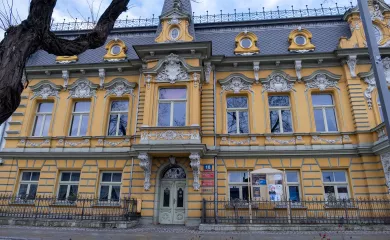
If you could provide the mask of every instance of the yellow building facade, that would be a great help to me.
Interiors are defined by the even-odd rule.
[[[92,196],[104,201],[118,201],[123,197],[136,198],[141,205],[141,215],[144,222],[195,225],[200,223],[202,199],[234,200],[251,198],[248,183],[248,172],[264,168],[281,169],[286,175],[287,192],[283,195],[296,201],[314,198],[326,199],[332,196],[337,198],[384,197],[388,195],[390,152],[374,79],[370,64],[358,8],[351,8],[342,15],[330,15],[242,22],[230,20],[214,22],[196,23],[192,14],[190,1],[165,0],[158,27],[115,28],[104,47],[71,57],[52,56],[42,51],[35,54],[27,65],[25,81],[29,83],[22,96],[22,102],[9,123],[5,148],[0,154],[0,192],[17,196],[53,195],[62,200],[76,196]],[[388,83],[390,84],[390,41],[387,25],[390,18],[390,7],[383,1],[374,2],[369,1],[374,25],[381,50]],[[74,36],[74,31],[58,32],[64,36]]]

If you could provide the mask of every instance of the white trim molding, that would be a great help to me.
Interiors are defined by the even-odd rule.
[[[139,153],[138,158],[140,161],[139,165],[144,171],[144,178],[145,176],[144,183],[144,189],[147,191],[149,191],[151,186],[150,180],[151,174],[151,169],[152,161],[150,156],[145,152],[141,153]]]

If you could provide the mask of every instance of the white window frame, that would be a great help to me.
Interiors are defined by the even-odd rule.
[[[185,121],[185,127],[187,124],[187,94],[188,96],[187,88],[176,88],[179,89],[185,89],[186,93],[186,98],[184,99],[160,99],[160,90],[163,89],[175,89],[173,88],[160,88],[158,94],[159,98],[158,103],[157,122],[157,124],[155,125],[159,126],[159,111],[160,109],[159,107],[161,103],[170,103],[170,125],[168,126],[160,126],[161,127],[176,127],[178,126],[173,126],[174,114],[174,104],[177,103],[183,102],[186,104]]]
[[[292,132],[286,132],[289,133],[294,133],[294,127],[292,115],[291,106],[291,101],[290,96],[284,95],[272,95],[268,96],[268,101],[270,97],[288,97],[289,99],[289,106],[271,106],[269,105],[269,111],[270,127],[272,127],[272,124],[270,116],[272,110],[273,111],[277,111],[279,116],[279,124],[280,132],[278,133],[275,132],[275,134],[285,133],[283,127],[283,125],[282,110],[286,110],[290,111],[290,115],[292,130]],[[272,128],[271,131],[272,133]],[[269,100],[268,103],[269,104]]]
[[[322,111],[324,121],[325,131],[326,132],[338,132],[339,130],[339,125],[337,117],[337,112],[335,106],[335,102],[334,98],[332,94],[312,94],[312,96],[317,95],[327,95],[331,96],[333,104],[331,105],[319,105],[315,106],[313,101],[312,99],[313,110],[314,120],[315,118],[315,110],[321,109]],[[329,131],[328,126],[328,120],[326,114],[326,109],[333,109],[333,110],[335,114],[335,119],[337,131]],[[316,132],[317,130],[317,125],[316,127]]]
[[[28,196],[30,192],[30,189],[32,184],[37,185],[37,192],[36,194],[37,196],[39,184],[40,175],[37,181],[33,181],[31,180],[32,174],[33,173],[35,172],[40,173],[40,171],[22,171],[20,175],[20,179],[18,188],[18,192],[17,196],[20,197],[20,188],[22,184],[26,184],[28,185],[27,187],[26,196]],[[26,173],[29,172],[31,173],[30,180],[22,180],[23,176],[23,173]],[[36,195],[34,198],[29,200],[35,200]]]
[[[170,35],[171,40],[175,41],[175,40],[179,39],[181,31],[180,32],[180,28],[175,26],[176,27],[171,28],[169,32],[169,37]],[[174,30],[177,29],[178,30],[178,34],[176,38],[175,39],[172,35],[173,31]]]
[[[123,173],[119,171],[103,171],[105,172],[101,172],[100,176],[99,193],[99,201],[102,202],[111,202],[111,195],[112,187],[115,186],[119,186],[121,191],[121,187],[123,179]],[[101,187],[103,186],[109,186],[109,190],[107,200],[101,200]],[[121,181],[119,182],[112,182],[112,179],[113,173],[121,173]],[[105,173],[110,173],[111,175],[111,182],[103,182],[103,174]],[[118,201],[113,201],[116,202],[120,202],[121,198],[120,194],[122,193],[120,192]]]
[[[70,187],[71,185],[75,185],[79,186],[79,181],[71,181],[72,174],[75,173],[79,173],[81,178],[81,172],[79,171],[61,171],[60,173],[60,177],[58,187],[57,195],[57,199],[58,201],[60,190],[60,186],[63,185],[67,185],[67,190],[65,198],[66,201],[69,197]],[[70,180],[68,181],[62,181],[62,174],[64,173],[70,173]]]
[[[112,100],[110,104],[110,112],[108,120],[107,132],[107,136],[109,134],[110,124],[110,119],[112,115],[116,115],[118,117],[116,129],[115,135],[109,135],[112,136],[120,136],[119,133],[119,129],[121,116],[127,116],[129,120],[129,112],[128,108],[126,111],[112,111],[112,106],[113,102],[129,102],[125,100]],[[126,133],[127,131],[127,125],[126,127]],[[126,134],[122,136],[124,136],[127,134],[125,133]],[[128,122],[127,123],[128,125]]]
[[[248,196],[250,193],[250,183],[248,183],[250,180],[250,173],[247,171],[228,171],[228,195],[229,201],[231,200],[230,193],[230,187],[238,187],[239,189],[239,199],[242,200],[243,200],[243,187],[248,187]],[[234,182],[230,182],[230,179],[229,174],[231,173],[246,173],[248,176],[248,182]],[[246,197],[249,198],[249,196]]]
[[[348,198],[349,200],[351,196],[350,189],[348,179],[348,175],[346,171],[340,170],[323,170],[321,173],[321,179],[323,183],[324,198],[327,202],[327,197],[325,191],[325,186],[333,186],[335,191],[335,196],[338,201],[339,199],[338,188],[336,187],[341,186],[346,186],[348,193]],[[331,172],[333,173],[333,177],[335,180],[334,175],[334,173],[337,172],[343,172],[345,176],[346,182],[324,182],[323,177],[323,173],[325,172]]]
[[[379,96],[377,96],[377,101],[378,111],[381,123],[384,122],[384,118],[382,110],[381,102],[380,101]]]
[[[236,126],[236,133],[234,134],[248,134],[250,133],[249,120],[249,100],[247,96],[230,96],[226,97],[226,110],[227,108],[226,117],[226,130],[228,134],[232,134],[230,133],[229,132],[229,112],[235,112],[236,114],[237,119],[236,122],[237,122]],[[247,107],[245,108],[229,108],[227,104],[229,98],[241,98],[244,97],[247,99]],[[248,133],[240,133],[240,118],[239,113],[241,112],[247,112],[248,116],[248,122],[247,120],[248,129]]]
[[[33,127],[32,130],[31,136],[36,137],[43,137],[43,133],[45,122],[47,116],[51,116],[51,118],[53,113],[54,103],[52,102],[40,102],[37,107],[36,110]],[[39,112],[39,108],[42,103],[53,103],[53,107],[51,111],[52,112]],[[38,116],[43,116],[42,124],[41,124],[40,128],[39,135],[34,135],[34,131],[36,127],[37,121]],[[51,121],[50,121],[49,125],[49,129],[50,129]]]
[[[288,170],[290,171],[286,171],[286,177],[287,193],[288,199],[290,199],[290,193],[289,186],[296,186],[298,187],[299,197],[299,202],[301,201],[302,197],[301,193],[300,176],[300,172],[297,170]],[[290,173],[293,172],[297,174],[297,178],[298,182],[289,182],[287,177],[287,173]]]
[[[81,136],[80,133],[82,121],[84,116],[86,116],[90,117],[90,108],[88,112],[75,112],[75,107],[77,103],[82,102],[89,102],[91,108],[91,101],[77,101],[75,102],[74,102],[72,110],[72,116],[69,131],[69,136],[71,136],[72,127],[74,118],[76,116],[80,116],[79,122],[78,124],[77,135],[71,137],[79,137]],[[87,129],[86,136],[88,132],[88,130]],[[89,127],[89,122],[88,125]]]

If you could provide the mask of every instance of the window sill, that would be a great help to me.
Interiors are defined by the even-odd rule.
[[[56,201],[49,205],[52,206],[56,207],[67,206],[77,206],[76,201],[77,203],[77,200],[73,202]]]
[[[16,205],[21,206],[19,205],[26,206],[34,206],[35,204],[35,200],[28,200],[26,201],[13,201],[8,204],[11,205]]]
[[[96,203],[91,207],[98,208],[108,207],[111,208],[117,208],[121,207],[121,203],[119,202],[106,202],[100,201]]]
[[[337,210],[344,209],[351,209],[356,210],[359,208],[357,207],[356,207],[351,204],[346,205],[342,204],[326,204],[325,203],[324,208],[328,210],[337,209]]]
[[[190,129],[199,130],[200,128],[200,126],[177,126],[179,127],[171,126],[173,127],[167,126],[141,126],[140,128],[141,132],[143,130],[186,130]]]
[[[304,210],[308,209],[308,208],[300,204],[291,204],[291,209]],[[278,205],[273,208],[276,209],[287,209],[288,207],[287,205],[283,204],[284,205],[280,204],[282,205]]]

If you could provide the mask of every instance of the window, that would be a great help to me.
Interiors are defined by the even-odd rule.
[[[179,28],[176,28],[176,27],[170,30],[170,36],[171,40],[177,40],[179,37],[180,32]]]
[[[111,49],[111,54],[113,55],[117,55],[121,52],[122,48],[120,45],[113,45]]]
[[[252,42],[251,39],[247,38],[243,38],[240,43],[242,48],[245,48],[246,49],[251,47],[252,46]]]
[[[229,172],[228,174],[229,188],[229,194],[230,200],[240,199],[241,200],[248,200],[249,196],[249,189],[248,185],[249,177],[249,173],[247,172]]]
[[[48,136],[50,125],[52,115],[53,103],[47,102],[43,103],[39,103],[36,114],[34,126],[32,135],[37,137]]]
[[[274,133],[284,133],[293,132],[292,121],[290,106],[290,101],[288,96],[270,96],[269,99],[270,116],[271,128],[271,132]]]
[[[100,201],[119,201],[120,197],[120,189],[121,185],[122,173],[118,172],[103,172],[101,176],[100,191],[100,198],[99,196]]]
[[[78,188],[80,176],[80,172],[62,172],[61,174],[58,193],[57,199],[60,200],[64,200],[75,201],[77,198],[78,192]]]
[[[299,176],[299,172],[297,171],[288,171],[286,172],[287,184],[287,189],[289,200],[295,202],[299,202],[300,200],[300,189]]]
[[[22,172],[19,188],[18,195],[19,198],[30,200],[34,200],[35,198],[37,193],[38,183],[40,176],[40,172]]]
[[[312,98],[314,110],[314,114],[316,126],[316,131],[319,132],[331,132],[338,131],[337,123],[336,119],[335,108],[332,96],[329,94],[319,94],[317,95],[312,95]]]
[[[295,43],[298,45],[305,45],[306,43],[306,37],[302,35],[297,35],[294,39]]]
[[[128,101],[113,101],[111,104],[111,110],[109,120],[108,135],[111,136],[122,136],[126,135],[126,132],[128,120],[128,105],[129,107]]]
[[[227,99],[227,129],[229,134],[238,134],[249,133],[248,110],[248,101],[247,97],[230,97],[228,98]]]
[[[340,199],[349,199],[348,186],[346,175],[346,171],[325,171],[322,173],[323,179],[324,189],[325,195],[325,199],[328,201],[334,201]]]
[[[85,136],[87,132],[89,117],[90,106],[90,102],[82,101],[84,102],[76,102],[74,106],[72,117],[72,120],[70,132],[70,136]]]
[[[186,122],[186,88],[173,88],[171,89],[160,89],[159,93],[158,126],[185,126]]]
[[[378,26],[374,25],[373,24],[374,32],[375,36],[378,44],[381,42],[383,37],[382,32]]]
[[[377,102],[379,114],[380,114],[380,118],[381,122],[384,122],[384,118],[382,109],[381,104],[379,97],[377,97]]]

